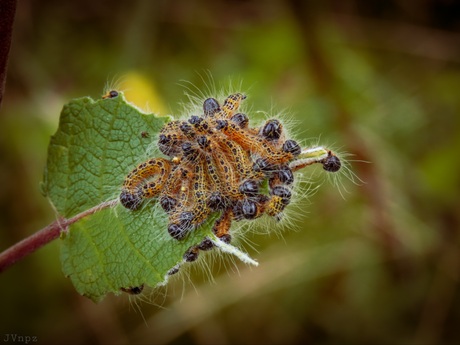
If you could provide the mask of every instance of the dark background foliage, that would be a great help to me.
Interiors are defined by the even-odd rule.
[[[262,344],[315,343],[377,343],[423,344],[459,342],[460,302],[459,277],[460,165],[457,160],[460,149],[460,4],[454,1],[352,1],[309,2],[300,0],[280,1],[43,1],[21,0],[17,7],[7,81],[0,117],[0,241],[2,250],[53,221],[56,217],[46,199],[39,192],[49,136],[55,132],[61,107],[72,98],[87,95],[99,98],[106,83],[116,85],[116,79],[126,79],[134,99],[156,111],[181,115],[179,103],[186,102],[180,80],[187,80],[203,89],[202,77],[209,71],[218,85],[240,80],[253,110],[287,109],[298,122],[298,138],[321,138],[321,142],[354,154],[351,168],[365,183],[358,186],[343,177],[342,182],[348,191],[343,199],[337,189],[326,182],[310,200],[294,206],[295,214],[289,229],[280,236],[250,236],[258,252],[247,248],[261,264],[257,269],[223,262],[212,267],[215,284],[197,270],[191,272],[191,282],[174,281],[167,289],[150,292],[142,299],[110,296],[97,305],[78,295],[59,269],[59,240],[47,246],[0,275],[1,309],[0,336],[12,334],[36,336],[40,343],[96,344],[153,343],[258,343]]]

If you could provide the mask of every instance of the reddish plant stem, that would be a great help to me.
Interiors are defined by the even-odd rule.
[[[106,208],[115,206],[118,202],[117,199],[102,203],[75,216],[69,219],[61,218],[9,248],[0,254],[0,272],[2,272],[15,263],[24,257],[32,253],[46,244],[59,237],[62,232],[67,231],[68,226],[89,215],[96,213],[96,212]]]
[[[0,3],[0,11],[1,15],[0,26],[0,106],[1,106],[3,97],[6,78],[8,57],[10,49],[11,43],[13,26],[15,14],[16,10],[17,0],[2,0]]]

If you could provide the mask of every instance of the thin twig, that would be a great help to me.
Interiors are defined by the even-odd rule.
[[[2,102],[6,77],[8,57],[10,49],[13,26],[17,2],[16,0],[2,0],[0,3],[0,11],[1,15],[0,26],[0,107]]]
[[[95,213],[103,209],[114,206],[118,203],[118,199],[104,202],[73,217],[69,219],[60,218],[46,227],[42,229],[7,249],[0,254],[0,272],[2,272],[19,260],[35,251],[46,244],[59,237],[61,233],[67,230],[68,226],[87,216]]]

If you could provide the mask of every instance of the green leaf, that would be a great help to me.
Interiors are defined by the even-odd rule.
[[[81,98],[72,101],[63,108],[57,133],[51,138],[42,189],[61,217],[69,218],[110,200],[117,199],[125,176],[138,164],[151,155],[160,155],[151,149],[159,131],[169,118],[142,113],[126,102],[121,92],[119,97],[94,101],[90,98]],[[62,236],[61,262],[64,274],[70,278],[78,292],[98,302],[109,292],[119,293],[121,288],[135,287],[143,284],[156,286],[165,282],[169,270],[183,261],[183,254],[189,247],[198,243],[206,236],[212,236],[211,227],[214,217],[183,241],[178,241],[170,237],[167,231],[167,216],[153,199],[138,211],[129,211],[118,203],[112,208],[105,208],[83,218],[69,227],[69,231]]]

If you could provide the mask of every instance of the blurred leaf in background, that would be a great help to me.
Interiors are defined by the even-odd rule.
[[[456,159],[460,144],[460,7],[457,2],[340,1],[328,3],[292,1],[212,1],[61,2],[49,1],[21,1],[18,6],[6,88],[0,119],[0,148],[1,204],[0,241],[2,250],[54,220],[55,215],[39,192],[49,136],[55,132],[61,107],[71,98],[89,95],[97,99],[114,79],[139,80],[123,87],[142,99],[132,99],[139,107],[177,116],[182,116],[180,104],[186,101],[180,81],[186,79],[201,89],[205,87],[204,76],[209,70],[217,85],[240,80],[254,114],[260,109],[273,116],[287,108],[300,141],[327,144],[350,153],[351,170],[365,182],[358,187],[342,176],[345,199],[333,185],[325,182],[315,195],[292,206],[292,222],[283,237],[254,235],[246,249],[261,263],[257,269],[218,260],[209,266],[215,285],[200,268],[189,273],[191,279],[177,280],[162,291],[147,292],[143,297],[107,298],[98,306],[76,294],[70,283],[60,271],[57,241],[27,258],[0,276],[1,306],[0,335],[13,333],[35,335],[42,343],[184,343],[195,344],[218,343],[459,343],[458,325],[460,321],[459,257],[460,207],[457,195],[460,188],[460,162]]]

